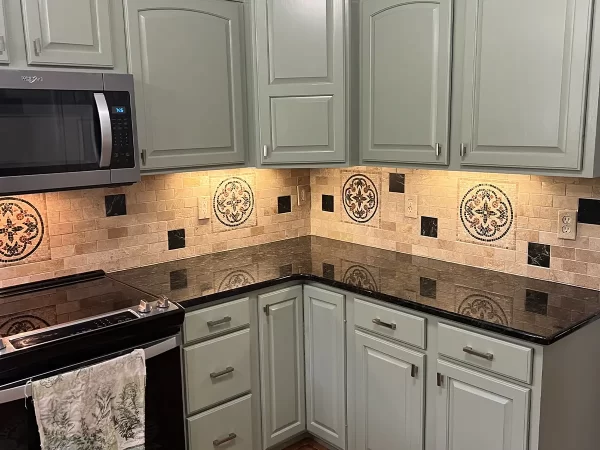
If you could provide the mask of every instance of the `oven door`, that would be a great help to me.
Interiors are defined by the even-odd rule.
[[[146,408],[145,412],[146,426],[145,437],[146,441],[145,448],[149,450],[185,450],[185,434],[181,363],[180,336],[173,336],[143,347],[146,354]],[[40,441],[35,416],[35,409],[30,394],[31,390],[27,383],[18,383],[0,388],[0,450],[40,450]],[[35,378],[44,378],[114,358],[134,350],[130,348],[99,359],[91,360]]]

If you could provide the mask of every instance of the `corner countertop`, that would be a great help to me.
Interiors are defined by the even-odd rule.
[[[400,306],[538,344],[549,345],[600,317],[600,291],[581,288],[451,263],[324,238],[308,236],[133,269],[108,274],[113,278],[155,295],[164,294],[187,309],[196,309],[223,299],[293,280],[305,280],[314,281]]]

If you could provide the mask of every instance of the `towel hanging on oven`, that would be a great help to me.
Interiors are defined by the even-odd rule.
[[[145,442],[145,383],[146,375],[144,350],[136,350],[131,353],[102,363],[33,382],[32,393],[42,450],[71,450],[88,449],[108,450],[143,449]]]

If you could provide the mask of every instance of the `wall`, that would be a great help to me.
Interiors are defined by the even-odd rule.
[[[356,243],[478,267],[597,289],[600,288],[600,225],[579,224],[577,239],[573,241],[557,239],[558,211],[565,209],[577,210],[580,197],[600,199],[600,179],[588,179],[416,170],[355,167],[350,170],[338,169],[311,169],[312,206],[311,211],[311,234]],[[417,195],[417,218],[406,217],[404,204],[411,195]],[[600,208],[595,206],[592,215],[600,216]]]
[[[297,206],[297,186],[309,185],[309,170],[272,170],[237,169],[225,171],[214,171],[142,177],[142,182],[127,187],[94,189],[8,197],[0,197],[0,286],[6,286],[98,269],[111,271],[264,243],[307,234],[310,226],[308,201],[301,207]],[[198,220],[198,197],[210,197],[210,219]]]

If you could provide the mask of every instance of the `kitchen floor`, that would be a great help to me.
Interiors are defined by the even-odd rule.
[[[284,450],[328,450],[328,449],[311,438],[307,438],[300,441],[285,448]]]

